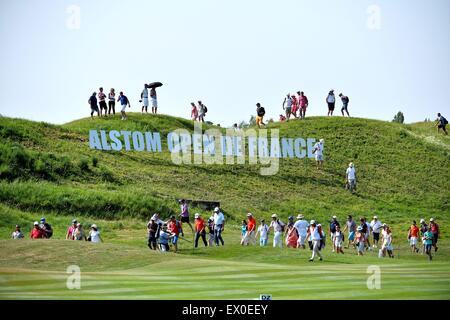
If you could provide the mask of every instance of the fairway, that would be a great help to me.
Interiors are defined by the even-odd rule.
[[[61,241],[45,241],[41,243],[25,240],[17,247],[16,242],[0,241],[3,251],[20,250],[21,264],[19,259],[9,259],[3,253],[0,262],[0,299],[195,299],[258,299],[260,294],[272,294],[275,299],[450,299],[450,264],[446,261],[438,261],[441,256],[431,263],[423,256],[400,252],[406,256],[396,259],[378,259],[373,252],[364,257],[356,257],[353,252],[338,257],[325,248],[325,261],[308,263],[309,250],[302,250],[231,246],[227,248],[210,248],[200,249],[194,257],[191,250],[185,249],[186,254],[163,254],[140,248],[131,249],[126,246],[117,244],[101,245],[92,248],[92,244]],[[81,289],[69,290],[66,285],[68,277],[66,267],[78,261],[81,271]],[[368,266],[379,266],[381,289],[368,289],[367,282],[372,273],[368,273]],[[129,250],[117,259],[107,260],[113,251]],[[56,260],[47,262],[41,252],[47,252]],[[226,249],[229,255],[236,255],[242,252],[242,258],[222,255]],[[250,253],[254,255],[254,261],[248,257]],[[448,252],[443,250],[442,255],[446,256]],[[58,251],[50,253],[49,249]],[[31,268],[23,268],[28,264]]]

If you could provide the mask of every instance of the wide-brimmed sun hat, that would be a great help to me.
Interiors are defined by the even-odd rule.
[[[297,219],[303,219],[304,218],[303,214],[299,214],[297,217]]]
[[[273,218],[277,218],[277,215],[276,214],[272,214],[271,218],[272,217]]]
[[[315,220],[311,220],[310,223],[312,225],[316,223],[316,221]]]
[[[92,224],[91,227],[92,228],[97,229],[97,225],[96,224]]]

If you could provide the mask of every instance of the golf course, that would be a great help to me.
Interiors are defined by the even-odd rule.
[[[450,299],[450,137],[438,134],[433,122],[404,124],[359,118],[315,117],[281,123],[269,123],[267,129],[278,129],[280,137],[325,139],[324,168],[318,171],[313,158],[281,158],[277,175],[260,175],[261,164],[173,164],[166,139],[162,140],[162,153],[94,150],[89,147],[89,130],[160,132],[162,137],[177,129],[195,130],[193,121],[164,115],[145,115],[130,113],[126,122],[117,117],[80,119],[63,125],[0,117],[0,299],[207,299],[259,299],[261,294],[271,294],[274,299]],[[381,222],[389,224],[393,233],[394,259],[378,258],[378,250],[367,251],[364,256],[357,256],[354,248],[344,249],[345,254],[332,253],[329,240],[322,252],[324,260],[309,262],[310,249],[272,248],[272,231],[267,247],[241,246],[241,223],[248,212],[267,221],[274,212],[286,223],[289,217],[302,213],[308,221],[314,219],[326,228],[334,214],[343,226],[349,213],[355,218],[378,216]],[[225,216],[224,247],[204,247],[201,241],[195,250],[189,225],[183,224],[184,237],[180,237],[178,253],[153,251],[147,247],[147,222],[156,211],[165,220],[171,215],[180,213],[178,199],[218,201]],[[412,220],[434,218],[440,227],[439,249],[429,262],[426,255],[411,252],[407,237]],[[87,230],[94,222],[99,228],[103,243],[64,240],[72,219],[77,219]],[[54,232],[52,239],[28,239],[33,223],[43,217],[52,225]],[[353,194],[344,188],[345,172],[349,162],[354,162],[358,177],[357,191]],[[80,288],[68,288],[71,266],[80,267]],[[10,240],[15,224],[21,226],[26,239]],[[191,222],[197,212],[207,219],[212,212],[190,207]],[[369,284],[374,269],[379,271],[379,286],[375,288]],[[217,128],[226,132],[224,128],[206,125],[202,129]]]

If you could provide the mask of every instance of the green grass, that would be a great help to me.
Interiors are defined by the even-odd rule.
[[[272,293],[275,299],[432,299],[450,299],[450,254],[447,248],[450,219],[450,138],[438,134],[431,123],[422,123],[407,125],[365,119],[316,117],[301,121],[270,124],[269,128],[279,129],[281,137],[325,138],[325,169],[317,172],[312,159],[280,159],[280,172],[272,177],[259,175],[259,165],[174,165],[167,150],[160,154],[129,152],[102,152],[88,149],[88,129],[160,131],[164,141],[168,132],[178,128],[193,129],[193,121],[165,116],[146,116],[130,113],[128,122],[117,119],[82,119],[61,126],[9,118],[0,118],[0,240],[0,284],[0,299],[26,299],[45,298],[68,299],[107,299],[111,298],[176,299],[258,298],[260,293]],[[315,219],[326,225],[331,215],[337,215],[342,222],[347,214],[371,216],[376,213],[382,221],[392,225],[397,259],[378,259],[374,253],[358,258],[351,250],[341,257],[331,253],[329,246],[325,249],[325,261],[312,265],[307,262],[309,251],[239,246],[239,223],[248,211],[267,219],[274,211],[284,219],[301,211],[309,219]],[[220,201],[227,217],[224,248],[203,248],[193,251],[190,230],[185,231],[187,240],[180,240],[180,253],[163,255],[149,251],[146,245],[146,221],[153,212],[160,212],[163,218],[179,211],[177,198],[198,199]],[[431,264],[423,256],[410,253],[407,248],[406,233],[412,219],[433,217],[440,223],[442,234],[441,246]],[[92,223],[99,225],[105,244],[97,245],[63,240],[67,227],[75,217],[87,227]],[[16,241],[8,240],[15,224],[21,224],[27,237],[33,221],[46,217],[55,229],[54,239],[41,241]],[[356,163],[359,180],[358,192],[352,195],[343,188],[344,172],[349,161]],[[71,264],[80,265],[82,272],[82,290],[66,290],[66,267]],[[366,286],[368,265],[380,265],[382,272],[382,290],[368,290]],[[209,213],[193,208],[190,213],[200,212],[206,217]]]

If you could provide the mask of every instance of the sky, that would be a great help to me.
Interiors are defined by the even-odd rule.
[[[202,100],[208,108],[207,120],[227,126],[250,118],[255,112],[257,101],[265,107],[267,118],[278,120],[285,94],[303,90],[309,99],[307,115],[327,115],[325,99],[330,88],[350,96],[349,112],[353,116],[391,121],[397,111],[403,111],[407,123],[436,118],[437,111],[450,116],[449,94],[450,84],[450,1],[446,0],[211,0],[129,0],[125,1],[111,0],[58,0],[0,0],[0,33],[2,45],[0,52],[0,115],[61,124],[90,115],[89,96],[101,86],[108,90],[112,87],[128,96],[134,113],[140,111],[139,99],[144,83],[159,81],[165,85],[157,90],[160,113],[190,118],[190,102]],[[340,115],[340,100],[334,114]]]

